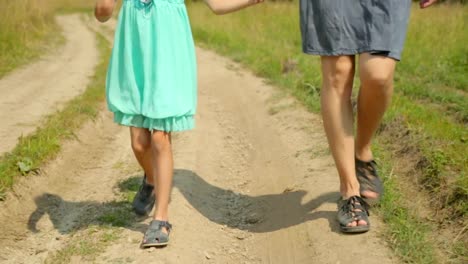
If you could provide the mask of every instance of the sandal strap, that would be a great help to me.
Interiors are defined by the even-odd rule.
[[[356,158],[355,157],[355,162],[357,177],[361,187],[361,191],[365,190],[369,190],[376,193],[381,194],[383,193],[383,187],[377,171],[377,163],[374,159],[368,162],[362,161]]]
[[[355,157],[355,161],[356,167],[357,169],[362,172],[363,176],[365,176],[367,179],[370,174],[371,176],[378,177],[377,168],[377,162],[374,160],[372,160],[368,162],[363,161],[356,158]],[[368,171],[369,173],[366,173],[365,174],[364,170]]]
[[[347,201],[347,203],[353,211],[360,212],[364,212],[368,215],[370,215],[369,212],[370,206],[362,197],[358,196],[351,196]],[[356,210],[360,210],[361,211],[356,211]]]
[[[172,225],[166,221],[153,220],[150,224],[149,227],[145,233],[142,244],[143,246],[146,244],[158,245],[158,244],[162,245],[166,245],[168,243],[170,230],[172,229]],[[164,227],[167,229],[167,233],[163,232],[162,228]]]
[[[339,209],[339,221],[342,226],[345,226],[354,221],[363,220],[369,224],[368,216],[370,215],[369,210],[369,205],[362,197],[358,196],[353,196],[345,200],[340,201],[338,211]]]
[[[168,233],[170,233],[172,229],[172,224],[171,224],[167,221],[154,220],[150,223],[149,230],[160,231],[161,231],[163,227],[166,228]]]

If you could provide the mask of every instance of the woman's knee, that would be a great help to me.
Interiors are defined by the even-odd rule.
[[[392,91],[391,90],[393,86],[393,71],[392,73],[383,71],[375,70],[374,71],[370,71],[366,72],[366,74],[361,75],[361,85],[366,89],[371,89],[376,92],[386,93],[390,91]]]
[[[352,85],[355,71],[355,67],[354,56],[323,56],[322,59],[322,73],[323,83],[324,89],[332,89],[340,94],[347,96],[351,96]]]
[[[395,66],[396,63],[393,59],[384,57],[368,55],[364,56],[360,61],[360,76],[361,84],[364,89],[369,89],[375,92],[386,93],[392,90],[393,86],[393,81]]]

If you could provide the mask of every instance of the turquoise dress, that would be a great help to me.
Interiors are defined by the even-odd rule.
[[[107,75],[106,90],[108,107],[114,114],[114,121],[121,125],[169,132],[193,129],[197,102],[197,78],[195,48],[184,0],[124,0],[119,16],[112,53]]]

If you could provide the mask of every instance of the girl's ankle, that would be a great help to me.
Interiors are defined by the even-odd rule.
[[[168,216],[160,215],[155,215],[153,218],[153,220],[161,221],[165,221],[167,222],[169,218]]]
[[[369,149],[365,149],[367,150],[362,150],[360,151],[356,150],[355,157],[359,160],[367,162],[373,160],[373,155],[371,150]]]

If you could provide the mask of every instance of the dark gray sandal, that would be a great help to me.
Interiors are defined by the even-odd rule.
[[[154,186],[151,185],[146,182],[146,174],[143,178],[142,182],[138,191],[136,194],[132,203],[133,210],[134,210],[136,214],[143,216],[149,215],[151,212],[155,203],[156,198],[155,197],[154,190]]]
[[[165,221],[153,220],[150,224],[148,229],[145,234],[141,245],[142,248],[155,247],[160,247],[167,246],[169,242],[169,235],[172,229],[172,225],[169,222]],[[166,228],[167,232],[167,235],[164,231],[163,233],[163,228]]]
[[[369,206],[362,197],[357,196],[353,196],[345,200],[340,200],[338,204],[338,216],[337,216],[340,226],[340,230],[345,233],[361,233],[369,231],[370,227],[370,223],[368,218],[369,214]],[[348,226],[350,223],[361,220],[366,221],[367,225]]]
[[[368,202],[375,202],[379,200],[383,195],[384,190],[382,182],[378,175],[377,170],[377,163],[373,160],[368,162],[362,161],[356,158],[355,160],[356,174],[358,180],[360,184],[360,192],[362,197],[368,200]],[[373,192],[377,194],[377,198],[367,197],[362,193],[366,191]]]

